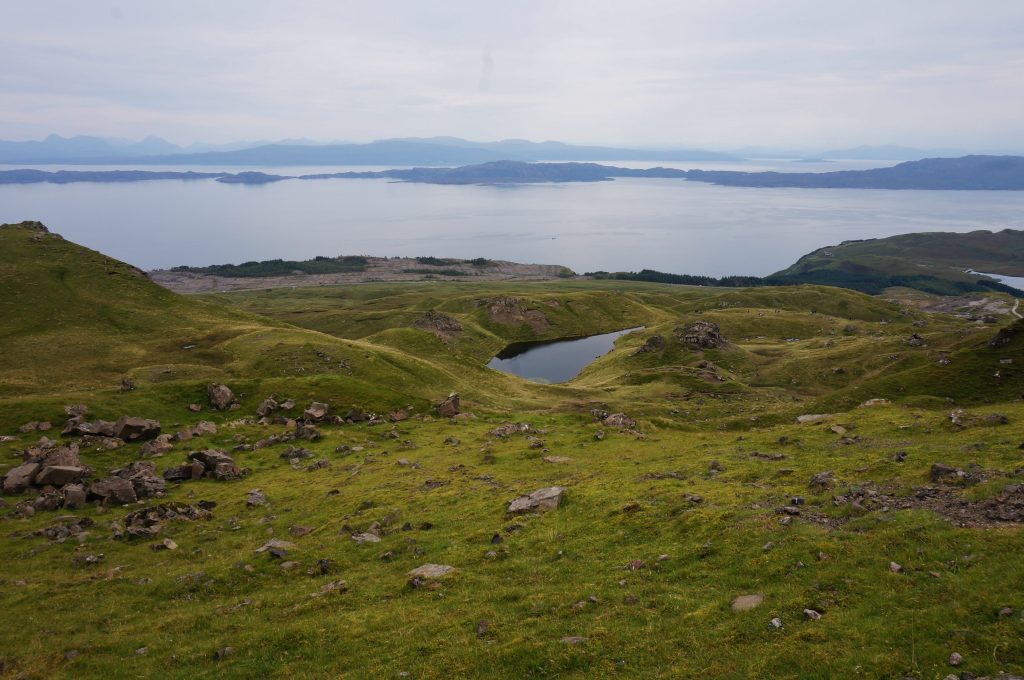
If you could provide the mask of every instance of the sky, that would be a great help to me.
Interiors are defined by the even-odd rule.
[[[750,145],[832,148],[866,144],[895,144],[988,151],[1024,151],[1024,3],[1020,0],[812,0],[476,0],[194,1],[0,0],[0,140],[39,139],[51,133],[129,138],[157,135],[176,143],[296,138],[360,141],[392,137],[450,135],[479,140],[511,138],[651,147],[735,148]]]

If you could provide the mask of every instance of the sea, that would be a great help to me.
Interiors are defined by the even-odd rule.
[[[577,272],[654,270],[700,275],[766,275],[784,268],[814,249],[853,239],[879,238],[907,232],[1024,229],[1024,192],[758,188],[726,187],[674,179],[621,178],[597,183],[444,186],[375,179],[288,180],[264,185],[224,184],[211,180],[12,185],[0,185],[0,222],[38,220],[66,238],[147,270],[182,265],[198,266],[280,258],[294,260],[340,255],[483,258],[567,266]],[[893,161],[803,162],[774,160],[737,163],[665,163],[606,161],[619,166],[815,172],[888,166]],[[254,170],[289,175],[374,169],[379,167],[243,167],[224,168],[157,166],[2,166],[0,170],[31,167],[47,170],[116,169],[230,171]]]

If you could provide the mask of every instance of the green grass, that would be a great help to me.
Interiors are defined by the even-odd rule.
[[[252,475],[236,482],[196,481],[170,487],[167,501],[217,501],[211,521],[169,523],[163,532],[180,546],[173,552],[110,539],[108,524],[136,508],[86,508],[75,513],[96,520],[84,542],[55,543],[34,534],[66,511],[15,519],[8,514],[21,497],[4,497],[0,515],[1,675],[13,677],[383,677],[444,678],[602,677],[943,678],[951,651],[964,655],[963,669],[981,676],[1024,672],[1024,580],[1020,527],[962,528],[925,509],[858,511],[831,498],[866,483],[912,498],[934,462],[985,469],[991,479],[963,492],[973,502],[998,494],[1024,466],[1024,333],[997,350],[984,345],[996,329],[951,316],[913,312],[879,298],[824,286],[730,289],[615,281],[500,283],[419,282],[269,290],[186,298],[160,289],[125,265],[29,228],[0,227],[0,285],[7,323],[0,328],[0,435],[32,420],[62,421],[65,403],[87,403],[94,418],[113,419],[125,413],[160,419],[168,433],[211,418],[220,432],[181,444],[155,462],[162,472],[199,448],[230,448],[286,429],[239,423],[270,393],[297,400],[294,416],[311,400],[329,402],[332,411],[409,409],[413,418],[395,425],[323,426],[324,440],[304,445],[332,465],[316,471],[289,468],[282,445],[234,454]],[[643,325],[566,385],[537,385],[485,368],[486,361],[508,343],[586,335]],[[568,487],[563,507],[537,516],[507,517],[503,509],[513,497],[554,483]],[[719,323],[730,345],[694,353],[673,340],[674,328],[699,318]],[[239,411],[191,413],[210,380],[226,381],[240,399]],[[410,588],[404,573],[427,561],[452,565],[458,571],[435,588]],[[83,451],[83,459],[100,474],[138,458],[138,444],[111,451]],[[454,390],[477,419],[461,425],[436,418],[431,405]],[[415,321],[432,309],[453,316],[465,330],[448,339],[415,328]],[[957,404],[979,414],[1004,413],[1010,423],[955,429],[947,416]],[[588,413],[594,407],[630,413],[643,436],[597,426]],[[297,543],[292,571],[254,550],[273,536]],[[535,449],[524,436],[495,440],[487,431],[509,420],[532,423],[544,448]],[[488,300],[516,297],[535,324],[490,315]],[[378,520],[386,526],[381,543],[358,546],[349,536]],[[764,593],[764,605],[744,614],[729,610],[735,595]],[[805,497],[802,515],[784,527],[777,510],[795,496]],[[838,482],[832,493],[808,488],[811,475],[832,469]],[[305,570],[324,557],[335,561],[336,574],[312,577]],[[660,353],[633,354],[655,332],[668,340]],[[346,579],[350,591],[311,598],[328,580]],[[270,507],[245,508],[247,490],[264,490]],[[835,413],[823,423],[795,425],[802,413]],[[75,566],[75,555],[104,554],[95,567]],[[39,435],[23,435],[0,452],[22,449]],[[134,392],[116,390],[123,375],[136,379]],[[315,528],[307,537],[290,537],[293,524]],[[869,398],[890,398],[889,406],[858,407]],[[925,336],[924,348],[905,344],[913,331]],[[226,645],[237,651],[219,663],[212,655]],[[833,425],[842,423],[853,443],[843,444]],[[805,607],[824,612],[820,621],[804,620]],[[566,635],[588,638],[577,646],[560,642]],[[548,454],[572,458],[568,463],[546,463]],[[482,639],[475,635],[481,618],[490,622]],[[0,472],[19,461],[3,455]]]

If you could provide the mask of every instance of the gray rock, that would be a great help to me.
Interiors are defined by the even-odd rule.
[[[411,578],[430,579],[439,579],[449,575],[456,570],[453,566],[428,563],[420,566],[407,572],[407,576]]]
[[[36,476],[34,483],[39,486],[49,485],[59,487],[77,482],[88,472],[88,468],[76,466],[62,466],[50,466],[42,468]]]
[[[18,493],[29,487],[33,482],[40,468],[40,464],[35,462],[26,462],[8,471],[3,480],[3,489],[4,493]]]
[[[520,496],[509,503],[507,511],[514,514],[536,511],[545,511],[559,508],[566,488],[558,486],[553,486],[540,489],[528,495]]]
[[[324,403],[314,401],[303,413],[303,417],[308,421],[319,422],[325,419],[329,412],[329,406]]]
[[[67,509],[76,509],[82,507],[86,504],[87,496],[84,486],[80,484],[69,484],[63,487],[62,491],[64,498],[64,507]]]
[[[438,412],[441,417],[448,418],[454,417],[460,413],[460,396],[456,393],[452,393],[438,405]]]
[[[602,420],[602,424],[607,427],[624,428],[636,428],[636,421],[624,413],[612,413]]]
[[[135,417],[123,416],[114,424],[112,431],[112,435],[127,442],[149,439],[153,439],[160,434],[161,428],[159,421]]]
[[[90,495],[100,497],[105,504],[117,503],[122,504],[135,503],[138,499],[132,483],[128,480],[118,476],[112,475],[91,485],[89,491]]]
[[[234,393],[225,384],[209,384],[207,388],[207,396],[210,405],[217,410],[223,411],[229,409],[235,401]]]

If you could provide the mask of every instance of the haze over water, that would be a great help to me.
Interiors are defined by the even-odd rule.
[[[784,268],[809,251],[845,240],[881,237],[907,232],[1024,228],[1024,195],[1020,192],[976,192],[733,188],[678,180],[628,178],[607,182],[501,186],[446,186],[371,180],[292,180],[259,186],[219,184],[213,180],[19,185],[0,186],[0,223],[37,219],[69,239],[145,269],[227,263],[278,258],[305,259],[319,255],[358,254],[395,256],[482,257],[532,263],[564,264],[577,271],[654,269],[671,272],[719,276],[732,274],[765,275]],[[792,171],[840,169],[837,163],[822,167],[788,164]],[[283,174],[299,174],[308,168],[279,169]]]

